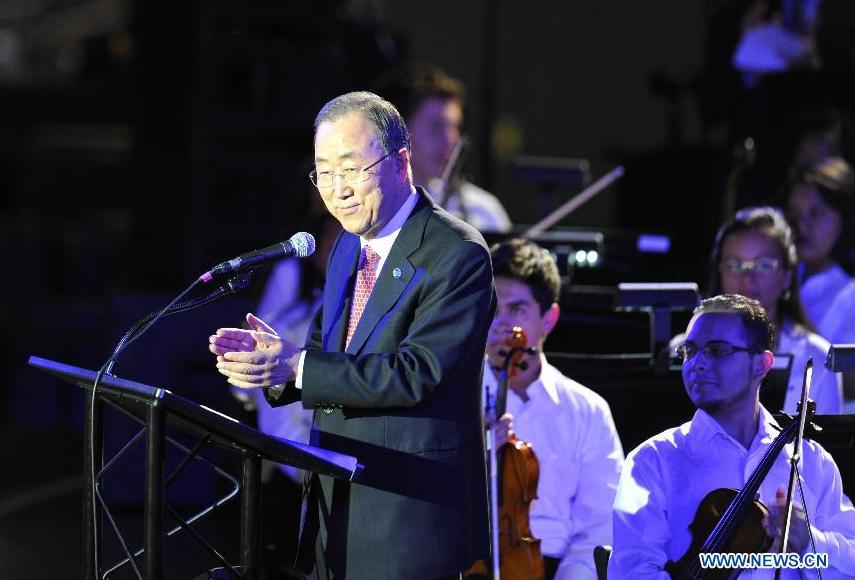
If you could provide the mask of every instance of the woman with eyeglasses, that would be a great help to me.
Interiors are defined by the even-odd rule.
[[[815,332],[801,305],[796,277],[797,257],[792,231],[780,211],[771,207],[751,207],[740,211],[720,228],[716,236],[711,257],[712,272],[709,295],[725,294],[739,294],[758,300],[766,310],[776,329],[776,354],[792,356],[790,377],[784,399],[783,410],[794,414],[801,391],[804,366],[810,356],[814,358],[814,369],[810,397],[816,402],[818,414],[834,414],[842,412],[842,388],[840,375],[827,370],[824,365],[829,343]]]
[[[851,275],[855,270],[855,170],[842,158],[830,157],[800,169],[784,189],[787,217],[794,231],[799,257],[797,276],[802,303],[807,314],[819,333],[832,343],[855,343],[855,280]],[[848,372],[844,377],[844,387],[851,411],[855,413],[855,376]]]

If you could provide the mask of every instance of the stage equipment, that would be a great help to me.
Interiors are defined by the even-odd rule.
[[[86,424],[97,436],[87,440],[84,455],[87,483],[84,487],[84,578],[104,578],[129,565],[139,579],[159,580],[164,577],[164,540],[182,530],[186,531],[237,578],[260,579],[261,460],[266,459],[349,481],[356,481],[362,468],[355,457],[267,435],[244,425],[232,418],[163,389],[105,374],[98,383],[97,400],[123,412],[144,426],[135,437],[114,456],[103,461],[103,410],[101,405],[87,405]],[[198,454],[208,443],[241,453],[241,474],[239,482],[215,466],[215,471],[233,482],[233,489],[225,496],[186,520],[166,502],[166,486],[180,476],[192,460],[208,461]],[[101,493],[105,477],[134,445],[144,439],[146,445],[143,519],[144,539],[142,548],[133,550],[129,547]],[[240,565],[232,565],[192,527],[193,523],[235,497],[241,490],[240,543]],[[31,355],[29,365],[90,391],[99,373]],[[111,525],[126,555],[125,559],[105,569],[100,564],[93,531],[105,516]],[[166,442],[183,449],[186,455],[174,472],[166,476],[164,469]],[[167,424],[173,424],[183,432],[197,436],[199,440],[192,449],[187,449],[166,434]],[[178,522],[177,526],[165,532],[164,523],[166,511]],[[136,562],[142,556],[143,573]],[[87,464],[95,458],[95,470]]]

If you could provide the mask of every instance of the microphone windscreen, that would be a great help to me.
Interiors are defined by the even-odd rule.
[[[288,240],[295,249],[295,255],[300,258],[304,258],[313,254],[316,247],[315,240],[311,233],[304,232],[298,232]]]

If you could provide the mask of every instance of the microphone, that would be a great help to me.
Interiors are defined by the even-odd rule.
[[[220,277],[229,275],[258,266],[269,261],[291,256],[302,258],[309,256],[315,251],[315,240],[311,234],[304,232],[299,232],[286,241],[275,244],[262,249],[243,254],[238,257],[215,266],[199,278],[203,282],[209,282],[215,277]]]
[[[244,272],[230,278],[223,284],[219,287],[219,291],[225,294],[233,294],[242,290],[248,286],[253,272],[251,269],[250,271]]]

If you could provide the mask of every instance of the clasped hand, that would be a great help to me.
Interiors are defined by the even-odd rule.
[[[504,413],[492,426],[494,437],[498,447],[510,441],[515,435],[513,428],[513,416],[508,413]]]
[[[764,526],[768,535],[773,539],[773,543],[768,552],[780,552],[782,534],[785,512],[784,508],[786,503],[786,490],[782,487],[776,491],[775,504],[770,507],[770,514],[764,521]],[[803,505],[794,502],[792,508],[792,516],[790,524],[790,532],[787,551],[801,554],[809,544],[808,526]]]
[[[209,350],[217,356],[217,369],[231,385],[242,388],[263,388],[283,384],[295,380],[300,353],[300,349],[279,336],[276,331],[259,318],[250,313],[245,316],[251,330],[232,328],[220,328],[209,339]]]

